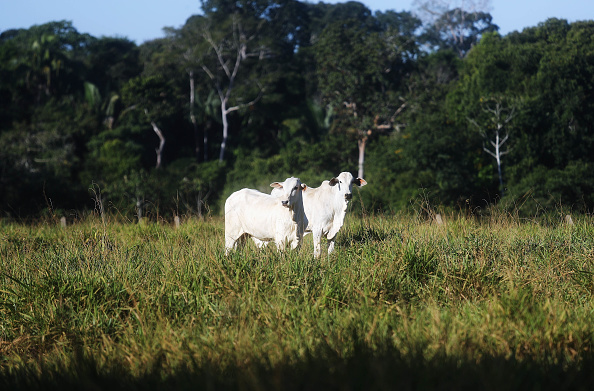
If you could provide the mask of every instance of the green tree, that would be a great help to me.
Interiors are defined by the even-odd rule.
[[[492,23],[492,16],[487,12],[490,7],[490,0],[414,0],[413,5],[419,18],[423,21],[424,29],[421,38],[424,44],[429,46],[431,51],[449,49],[454,50],[462,59],[485,33],[498,31],[498,26]]]
[[[590,150],[594,147],[594,135],[589,124],[592,120],[592,80],[594,69],[591,34],[594,26],[592,22],[569,23],[561,20],[551,19],[536,27],[502,37],[497,34],[486,34],[478,45],[471,50],[465,60],[459,85],[449,98],[453,115],[462,127],[465,120],[481,112],[481,97],[500,96],[523,102],[514,115],[514,129],[513,146],[506,158],[507,194],[514,198],[521,197],[526,188],[527,178],[537,178],[530,173],[545,168],[555,172],[576,171],[570,168],[578,162],[585,164],[592,161]],[[572,204],[580,204],[574,192],[570,192],[561,198]],[[531,182],[534,187],[535,194],[544,191],[545,182],[540,183]],[[543,207],[555,207],[549,199]],[[593,207],[582,202],[588,208]]]
[[[432,48],[440,50],[447,49],[453,49],[462,59],[473,46],[477,44],[481,37],[488,32],[494,32],[498,30],[498,26],[492,23],[492,17],[489,13],[483,12],[468,12],[460,8],[445,11],[433,24],[426,28],[424,35],[424,40],[430,44]]]
[[[334,116],[333,128],[357,140],[359,148],[359,176],[362,177],[366,143],[369,136],[376,131],[391,128],[393,122],[403,105],[398,99],[396,88],[400,80],[394,79],[398,74],[398,68],[402,63],[396,51],[390,50],[380,35],[362,28],[357,20],[349,20],[335,23],[324,29],[315,47],[315,58],[317,66],[317,80],[319,90],[324,102],[333,108]]]
[[[87,76],[85,60],[92,37],[77,32],[69,22],[53,22],[23,30],[12,30],[1,34],[0,41],[0,52],[3,57],[3,75],[0,90],[4,98],[0,131],[1,154],[0,165],[0,180],[2,204],[16,213],[28,213],[47,207],[56,208],[74,204],[79,206],[80,190],[78,177],[86,140],[100,125],[100,121],[84,98],[84,82]],[[40,198],[52,201],[33,201]]]
[[[155,76],[149,77],[140,77],[131,79],[122,91],[122,98],[126,108],[121,116],[128,115],[133,116],[133,121],[137,124],[149,123],[159,140],[158,146],[155,150],[156,154],[156,159],[155,168],[161,168],[163,159],[163,155],[166,139],[165,134],[158,125],[158,123],[166,123],[170,121],[169,117],[175,114],[175,98],[168,83],[163,78]]]
[[[270,48],[262,32],[266,21],[258,18],[257,10],[258,6],[257,2],[231,8],[229,14],[222,15],[221,8],[226,9],[231,6],[223,1],[216,6],[211,2],[203,4],[207,17],[195,16],[191,25],[186,27],[194,37],[193,41],[188,42],[187,49],[184,54],[191,68],[192,63],[199,67],[210,80],[219,98],[222,129],[222,138],[218,161],[223,162],[229,136],[229,114],[253,106],[262,96],[263,85],[260,83],[257,72],[250,72],[258,61],[265,61],[270,55]]]

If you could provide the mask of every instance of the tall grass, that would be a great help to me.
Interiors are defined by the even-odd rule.
[[[226,258],[223,249],[223,222],[219,219],[187,222],[177,229],[164,224],[133,225],[90,219],[62,228],[47,224],[33,226],[5,224],[0,227],[0,389],[92,388],[97,389],[163,388],[260,389],[412,389],[424,388],[495,389],[586,387],[594,378],[587,369],[593,362],[594,227],[589,217],[574,219],[575,225],[526,223],[505,215],[483,220],[448,215],[442,225],[407,216],[375,216],[362,219],[350,217],[340,233],[335,253],[314,260],[310,235],[300,251],[279,254],[272,247],[261,251],[250,245]]]

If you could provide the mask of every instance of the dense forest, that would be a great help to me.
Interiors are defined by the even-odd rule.
[[[57,21],[24,29],[2,31],[0,40],[0,217],[74,216],[89,210],[133,217],[166,218],[220,213],[221,204],[231,192],[244,186],[269,191],[268,183],[294,175],[313,187],[345,170],[364,177],[370,185],[360,191],[360,204],[368,211],[397,212],[420,202],[474,213],[494,204],[532,215],[561,208],[589,214],[594,206],[594,20],[574,23],[552,18],[533,27],[501,36],[490,14],[455,8],[427,23],[411,12],[372,12],[361,3],[317,4],[291,0],[202,0],[201,12],[189,17],[181,29],[165,28],[165,36],[139,45],[125,38],[96,37],[77,31],[69,21]]]

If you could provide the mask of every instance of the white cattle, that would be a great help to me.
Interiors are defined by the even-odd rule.
[[[362,187],[368,183],[363,178],[354,178],[352,174],[348,172],[342,172],[337,176],[328,181],[323,181],[319,188],[314,188],[305,185],[303,192],[303,202],[306,218],[308,223],[305,234],[312,233],[313,235],[314,257],[318,258],[321,254],[321,237],[325,236],[329,242],[328,247],[328,255],[334,250],[335,240],[336,236],[343,224],[347,209],[348,203],[352,198],[352,184]],[[254,242],[259,246],[264,246],[267,244],[253,237]],[[273,195],[279,192],[276,188],[271,191]]]
[[[225,250],[226,254],[237,247],[237,242],[244,240],[246,236],[265,242],[274,241],[278,250],[283,250],[287,244],[294,249],[300,245],[307,223],[303,207],[302,194],[303,186],[298,178],[291,177],[282,182],[275,182],[270,185],[275,188],[275,194],[267,194],[251,189],[243,189],[235,192],[229,196],[225,203]]]
[[[308,221],[307,232],[311,232],[313,236],[314,257],[318,258],[321,254],[321,237],[325,236],[329,242],[328,247],[328,255],[334,250],[335,238],[343,224],[349,202],[352,198],[352,184],[362,187],[368,183],[363,178],[354,178],[352,174],[348,172],[342,172],[337,176],[328,181],[323,181],[321,185],[317,188],[306,187],[303,193],[303,202],[306,216]]]

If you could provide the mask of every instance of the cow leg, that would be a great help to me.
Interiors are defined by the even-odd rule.
[[[291,248],[294,250],[296,250],[300,248],[303,239],[304,233],[302,232],[296,232],[292,235],[291,244]]]
[[[277,249],[277,251],[284,251],[286,245],[286,241],[284,237],[277,237],[276,239],[275,237],[275,242]]]
[[[242,231],[230,230],[225,231],[225,254],[227,255],[233,250],[235,250],[244,245],[247,239],[246,234]]]
[[[321,238],[322,234],[320,230],[315,230],[312,232],[313,240],[314,254],[314,258],[319,258],[321,254]]]
[[[332,253],[334,250],[335,241],[335,237],[333,238],[328,240],[328,254]]]
[[[258,248],[262,248],[267,247],[268,242],[260,240],[254,237],[252,237],[252,240],[254,243]]]
[[[236,245],[236,241],[233,237],[226,235],[225,238],[225,255],[229,255],[230,251],[235,249]]]
[[[280,240],[282,241],[276,242],[277,251],[282,252],[286,249],[285,248],[286,244],[284,240]]]
[[[338,224],[335,223],[326,236],[328,241],[328,254],[332,253],[334,250],[336,236],[342,226],[342,223]]]

